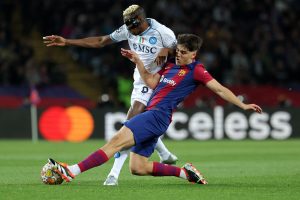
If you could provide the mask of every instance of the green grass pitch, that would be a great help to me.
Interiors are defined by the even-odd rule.
[[[122,171],[118,187],[110,187],[102,185],[112,165],[112,160],[102,166],[83,173],[72,182],[53,186],[45,185],[41,182],[39,174],[42,166],[46,163],[48,157],[69,163],[74,163],[80,161],[103,144],[105,142],[98,140],[92,140],[81,143],[54,143],[43,141],[34,144],[27,140],[0,140],[0,199],[6,200],[13,199],[73,199],[103,199],[107,200],[120,199],[144,200],[149,199],[157,200],[174,199],[220,199],[224,200],[241,199],[257,200],[276,199],[300,199],[300,140],[276,141],[272,140],[264,141],[252,141],[248,140],[242,141],[197,141],[193,140],[181,141],[164,141],[170,150],[180,158],[178,165],[182,166],[187,161],[191,162],[202,171],[209,183],[208,185],[191,184],[184,180],[173,177],[142,177],[134,176],[129,173],[127,161]],[[151,159],[158,160],[156,152]]]

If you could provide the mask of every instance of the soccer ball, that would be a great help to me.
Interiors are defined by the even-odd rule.
[[[44,184],[54,185],[61,184],[63,182],[63,178],[57,173],[53,170],[52,164],[48,163],[46,163],[43,167],[41,171],[41,179]]]

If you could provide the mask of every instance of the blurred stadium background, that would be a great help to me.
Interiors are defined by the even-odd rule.
[[[286,139],[300,136],[300,109],[300,2],[296,0],[273,0],[213,1],[191,0],[187,1],[159,0],[144,1],[104,0],[63,0],[0,0],[0,122],[1,138],[32,138],[32,104],[37,105],[37,119],[39,138],[54,140],[82,141],[89,138],[110,138],[112,133],[119,127],[129,106],[133,71],[134,66],[119,54],[120,47],[128,47],[126,42],[113,45],[100,49],[90,49],[71,47],[54,47],[48,48],[43,45],[42,36],[54,34],[70,38],[78,38],[109,34],[122,25],[122,11],[128,6],[134,3],[142,5],[145,9],[148,17],[154,18],[174,30],[176,34],[189,32],[197,34],[205,39],[200,59],[215,78],[231,89],[245,101],[258,103],[266,112],[262,115],[245,113],[219,99],[205,88],[200,88],[184,102],[174,117],[174,122],[168,132],[167,137],[178,140],[192,138],[201,140],[227,138],[237,140],[249,138],[258,140],[269,139]]]

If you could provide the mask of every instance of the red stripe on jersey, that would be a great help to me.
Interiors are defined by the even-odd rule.
[[[166,84],[165,87],[161,88],[158,93],[155,94],[155,96],[153,96],[150,103],[147,108],[147,110],[149,110],[156,106],[162,99],[175,89],[175,88],[185,77],[190,71],[191,70],[187,67],[185,65],[184,68],[180,68],[175,76],[171,77],[172,79],[176,84],[176,85],[172,87],[167,87],[170,85]],[[168,73],[168,72],[171,68],[162,74],[164,75]],[[183,71],[184,69],[184,73],[180,73],[182,69]],[[170,77],[168,77],[166,78],[170,79]],[[172,67],[175,66],[174,64]]]

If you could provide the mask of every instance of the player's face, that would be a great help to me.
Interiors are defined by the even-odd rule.
[[[176,50],[176,65],[184,65],[192,63],[195,59],[196,55],[196,51],[190,51],[184,46],[180,44],[178,44]]]
[[[132,33],[130,34],[137,35],[138,35],[142,33],[144,31],[140,29],[142,28],[138,27],[135,27],[137,28],[127,29]]]
[[[124,16],[124,22],[126,25],[128,30],[134,35],[138,35],[144,31],[142,28],[141,23],[142,25],[140,17],[136,16],[132,17],[133,16]]]

